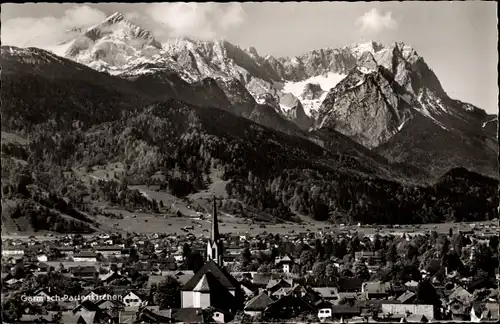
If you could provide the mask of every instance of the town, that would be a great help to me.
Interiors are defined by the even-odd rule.
[[[355,230],[338,231],[302,232],[289,235],[240,233],[220,234],[216,206],[214,198],[210,238],[205,240],[192,234],[111,234],[48,236],[43,240],[33,236],[27,240],[7,239],[2,242],[2,315],[4,323],[168,323],[326,322],[378,322],[499,321],[498,227],[493,223],[455,232],[439,233],[433,230],[367,234]]]

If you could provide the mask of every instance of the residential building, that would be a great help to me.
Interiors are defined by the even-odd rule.
[[[76,254],[73,255],[73,260],[76,262],[97,262],[97,254],[93,252],[89,251],[83,251],[83,252]]]

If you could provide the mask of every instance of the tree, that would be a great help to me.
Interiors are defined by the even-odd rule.
[[[159,283],[153,296],[155,304],[161,308],[159,309],[178,308],[181,306],[181,285],[175,278],[171,276],[167,276],[164,281]]]
[[[2,304],[2,319],[6,322],[17,322],[21,317],[24,312],[25,304],[22,300],[20,296],[21,295],[17,295],[17,294],[5,300]]]
[[[499,244],[499,236],[497,235],[495,235],[491,237],[489,242],[489,246],[493,253],[497,253],[497,251]]]
[[[420,282],[417,288],[417,292],[416,301],[419,304],[424,304],[433,305],[434,307],[435,314],[439,314],[439,310],[441,303],[439,296],[436,291],[436,290],[430,281],[426,279]]]
[[[335,256],[338,258],[343,258],[347,253],[347,242],[343,237],[338,243],[337,249],[335,249]]]
[[[250,264],[252,260],[252,255],[249,249],[250,248],[244,248],[241,253],[240,258],[242,269],[246,269]]]
[[[397,248],[395,242],[391,242],[393,243],[390,243],[388,254],[388,260],[394,263],[395,262],[397,261],[398,257]]]
[[[355,263],[354,268],[354,272],[355,276],[356,276],[364,281],[366,281],[370,279],[370,276],[368,268],[364,262],[359,262],[359,261]]]
[[[191,254],[191,248],[189,244],[188,243],[184,243],[183,247],[183,251],[182,255],[184,260],[187,260]]]
[[[204,260],[201,254],[196,250],[192,252],[188,258],[188,268],[194,272],[196,273],[196,272],[202,268],[204,264]]]

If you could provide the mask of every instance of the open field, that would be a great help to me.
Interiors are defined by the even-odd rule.
[[[110,227],[110,232],[134,232],[148,234],[156,233],[177,234],[188,234],[181,229],[186,226],[194,226],[189,232],[197,236],[203,236],[208,237],[210,234],[210,220],[198,220],[187,217],[166,217],[158,215],[135,213],[136,217],[132,217],[134,214],[124,211],[120,211],[124,214],[124,219],[120,220],[116,219],[111,219],[100,216],[99,220]],[[222,220],[219,225],[219,229],[221,233],[228,233],[241,234],[250,233],[253,235],[268,233],[284,235],[290,235],[301,232],[308,232],[317,233],[321,231],[325,232],[345,230],[357,231],[367,235],[373,234],[377,231],[375,227],[368,227],[346,226],[342,227],[329,224],[289,224],[265,225],[265,228],[260,228],[259,225],[253,225],[226,221]],[[426,224],[418,225],[420,228],[409,226],[402,228],[383,228],[378,232],[382,234],[393,233],[424,233],[433,230],[446,235],[451,227],[453,231],[464,230],[470,230],[472,223],[445,223],[443,224]],[[17,235],[15,234],[2,235],[2,240],[9,239],[14,239],[29,240],[29,236],[33,235],[39,240],[52,240],[64,235],[60,234],[55,234],[52,236],[45,236],[41,233],[26,234],[22,233]],[[482,222],[473,225],[485,224],[485,226],[499,223],[498,222]],[[495,233],[496,229],[490,229],[491,233]],[[115,222],[119,226],[112,226]]]
[[[157,186],[129,186],[130,189],[137,189],[146,197],[160,201],[171,211],[167,214],[155,214],[129,211],[111,206],[104,202],[98,202],[94,204],[109,213],[123,216],[122,220],[99,215],[94,218],[100,225],[99,230],[105,232],[124,232],[185,234],[184,227],[192,227],[188,232],[198,236],[202,235],[208,237],[210,233],[212,204],[211,200],[213,196],[220,198],[229,199],[225,190],[227,182],[218,177],[216,170],[212,170],[211,177],[211,184],[207,189],[191,195],[182,200],[166,192],[157,191]],[[442,233],[448,233],[451,227],[453,231],[473,229],[470,224],[460,223],[428,224],[408,226],[403,225],[397,228],[389,228],[377,226],[343,226],[315,221],[308,217],[297,215],[302,219],[302,224],[278,221],[261,224],[239,217],[219,211],[219,228],[222,233],[250,233],[255,234],[270,233],[284,235],[302,232],[325,232],[345,230],[357,231],[366,234],[374,234],[377,230],[381,233],[416,232],[426,232],[432,230]],[[78,169],[73,170],[76,176],[86,182],[95,179],[110,180],[125,170],[121,163],[113,163],[106,166],[92,168],[92,170]],[[14,238],[27,239],[30,235],[34,235],[42,240],[52,239],[58,235],[50,237],[45,233],[32,233],[16,231],[13,225],[2,229],[3,238]],[[486,228],[490,223],[498,224],[496,220],[495,222],[483,222]],[[177,211],[181,212],[182,217],[173,216]],[[494,229],[484,229],[493,233]]]

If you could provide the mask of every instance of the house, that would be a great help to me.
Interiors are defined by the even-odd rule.
[[[61,253],[66,256],[72,256],[74,253],[74,248],[72,247],[67,246],[63,246],[58,248]]]
[[[57,323],[57,315],[53,313],[49,314],[41,315],[39,314],[35,315],[27,314],[23,314],[21,317],[17,322],[18,323],[27,323],[31,324],[34,323]]]
[[[39,262],[37,265],[37,268],[38,272],[48,272],[50,268],[51,267],[47,264],[43,262]]]
[[[426,323],[430,321],[425,317],[425,315],[412,314],[403,319],[405,322],[412,323]]]
[[[271,294],[271,295],[274,299],[278,299],[282,297],[283,296],[287,295],[292,291],[292,287],[282,287],[280,288]],[[270,292],[269,290],[268,292]]]
[[[351,318],[356,316],[360,316],[361,312],[361,310],[359,307],[347,305],[333,305],[332,308],[332,318],[336,319],[340,319]]]
[[[295,265],[294,259],[288,254],[284,256],[285,257],[275,259],[275,265],[278,265],[276,266],[281,267],[284,273],[289,273],[294,263]]]
[[[124,309],[119,312],[119,316],[118,316],[120,324],[134,324],[136,321],[137,316],[138,308],[132,307],[133,308],[128,307],[124,307]]]
[[[308,303],[301,297],[294,296],[293,294],[289,294],[291,295],[286,295],[271,303],[265,310],[263,314],[264,318],[272,318],[276,319],[285,320],[293,318],[302,313],[307,312],[312,313],[316,313],[316,309],[312,305]]]
[[[20,247],[4,247],[6,248],[2,248],[2,257],[17,256],[24,256],[25,252],[24,248]]]
[[[99,281],[103,283],[108,284],[115,280],[124,280],[130,283],[130,281],[116,272],[112,271],[109,271],[107,274],[99,275]]]
[[[172,309],[160,310],[158,306],[147,306],[138,310],[136,313],[137,320],[143,323],[170,323],[171,319]]]
[[[95,252],[101,254],[102,256],[106,258],[111,256],[118,257],[122,257],[122,247],[120,246],[95,246],[94,249]]]
[[[340,277],[338,281],[338,292],[360,292],[362,288],[362,284],[363,284],[362,280],[356,277]]]
[[[194,272],[190,270],[184,270],[180,271],[174,271],[162,272],[162,276],[164,276],[169,275],[173,277],[182,285],[186,284],[194,275]]]
[[[413,292],[408,290],[396,299],[398,301],[403,304],[412,304],[416,299],[416,293]]]
[[[291,280],[281,279],[278,280],[272,279],[268,281],[266,288],[266,289],[271,295],[282,288],[291,288],[292,286],[292,282]]]
[[[458,286],[455,289],[454,288],[448,297],[449,301],[457,300],[461,302],[465,305],[468,306],[472,301],[473,297],[474,296],[462,287]]]
[[[243,294],[241,290],[240,283],[225,270],[213,261],[209,261],[182,287],[182,308],[199,308],[204,309],[210,307],[223,310],[235,310],[238,306],[240,300],[243,300]]]
[[[75,277],[78,278],[87,279],[91,279],[97,277],[98,273],[98,272],[95,267],[96,266],[80,266],[76,267],[71,267],[67,270]]]
[[[248,301],[244,307],[244,313],[253,317],[262,315],[262,314],[265,310],[273,301],[265,292],[261,292],[261,293]]]
[[[97,262],[97,254],[93,252],[89,251],[83,251],[83,252],[76,254],[73,255],[73,260],[76,262]]]
[[[122,310],[125,306],[121,301],[112,299],[101,299],[94,303],[100,308],[100,309],[106,311],[110,311],[116,309]]]
[[[381,311],[383,314],[400,315],[404,315],[404,317],[412,314],[417,315],[421,315],[425,316],[429,320],[434,320],[434,305],[414,304],[405,304],[385,303],[381,304]]]
[[[409,281],[404,284],[406,287],[416,289],[418,287],[419,283],[417,281],[411,280]]]
[[[54,293],[52,292],[50,287],[48,288],[42,288],[37,290],[30,299],[31,302],[34,303],[43,303],[47,301],[51,301],[54,297]]]
[[[388,297],[391,291],[392,287],[393,286],[389,283],[375,282],[365,282],[364,284],[363,282],[361,289],[363,294],[364,293],[365,294],[367,299],[384,299]]]
[[[358,262],[362,260],[366,260],[368,264],[372,265],[375,264],[379,264],[382,260],[381,256],[378,252],[366,251],[358,251],[360,252],[355,252],[355,256],[354,257],[356,262]]]
[[[327,301],[333,301],[338,300],[338,291],[337,287],[314,287],[313,290],[318,293],[321,297],[322,298]]]
[[[267,274],[257,273],[253,275],[252,279],[252,283],[260,288],[263,288],[267,286],[269,282],[271,277]]]
[[[84,311],[85,312],[100,312],[101,310],[93,301],[89,300],[84,300],[72,310],[73,314]]]
[[[484,309],[484,304],[483,304],[479,302],[474,302],[472,305],[470,312],[470,321],[473,322],[480,322],[482,317],[482,313]]]
[[[252,281],[246,280],[242,280],[244,281],[240,281],[241,288],[246,298],[254,297],[259,290],[258,287],[257,287],[250,282]]]
[[[176,309],[171,309],[171,322],[174,323],[203,323],[207,322],[203,310],[200,308],[180,308]]]
[[[485,319],[493,321],[499,321],[500,319],[500,304],[496,302],[488,302],[485,304],[485,308],[482,315],[482,319]]]
[[[448,312],[451,316],[452,320],[460,321],[465,320],[469,320],[470,318],[470,312],[468,312],[468,308],[464,303],[457,299],[453,299],[455,300],[451,300],[448,304]]]
[[[122,300],[123,304],[127,307],[139,307],[146,306],[148,302],[146,297],[144,295],[137,292],[130,291],[124,295]]]
[[[37,260],[41,262],[47,262],[48,260],[48,258],[46,254],[41,254],[37,255]]]

